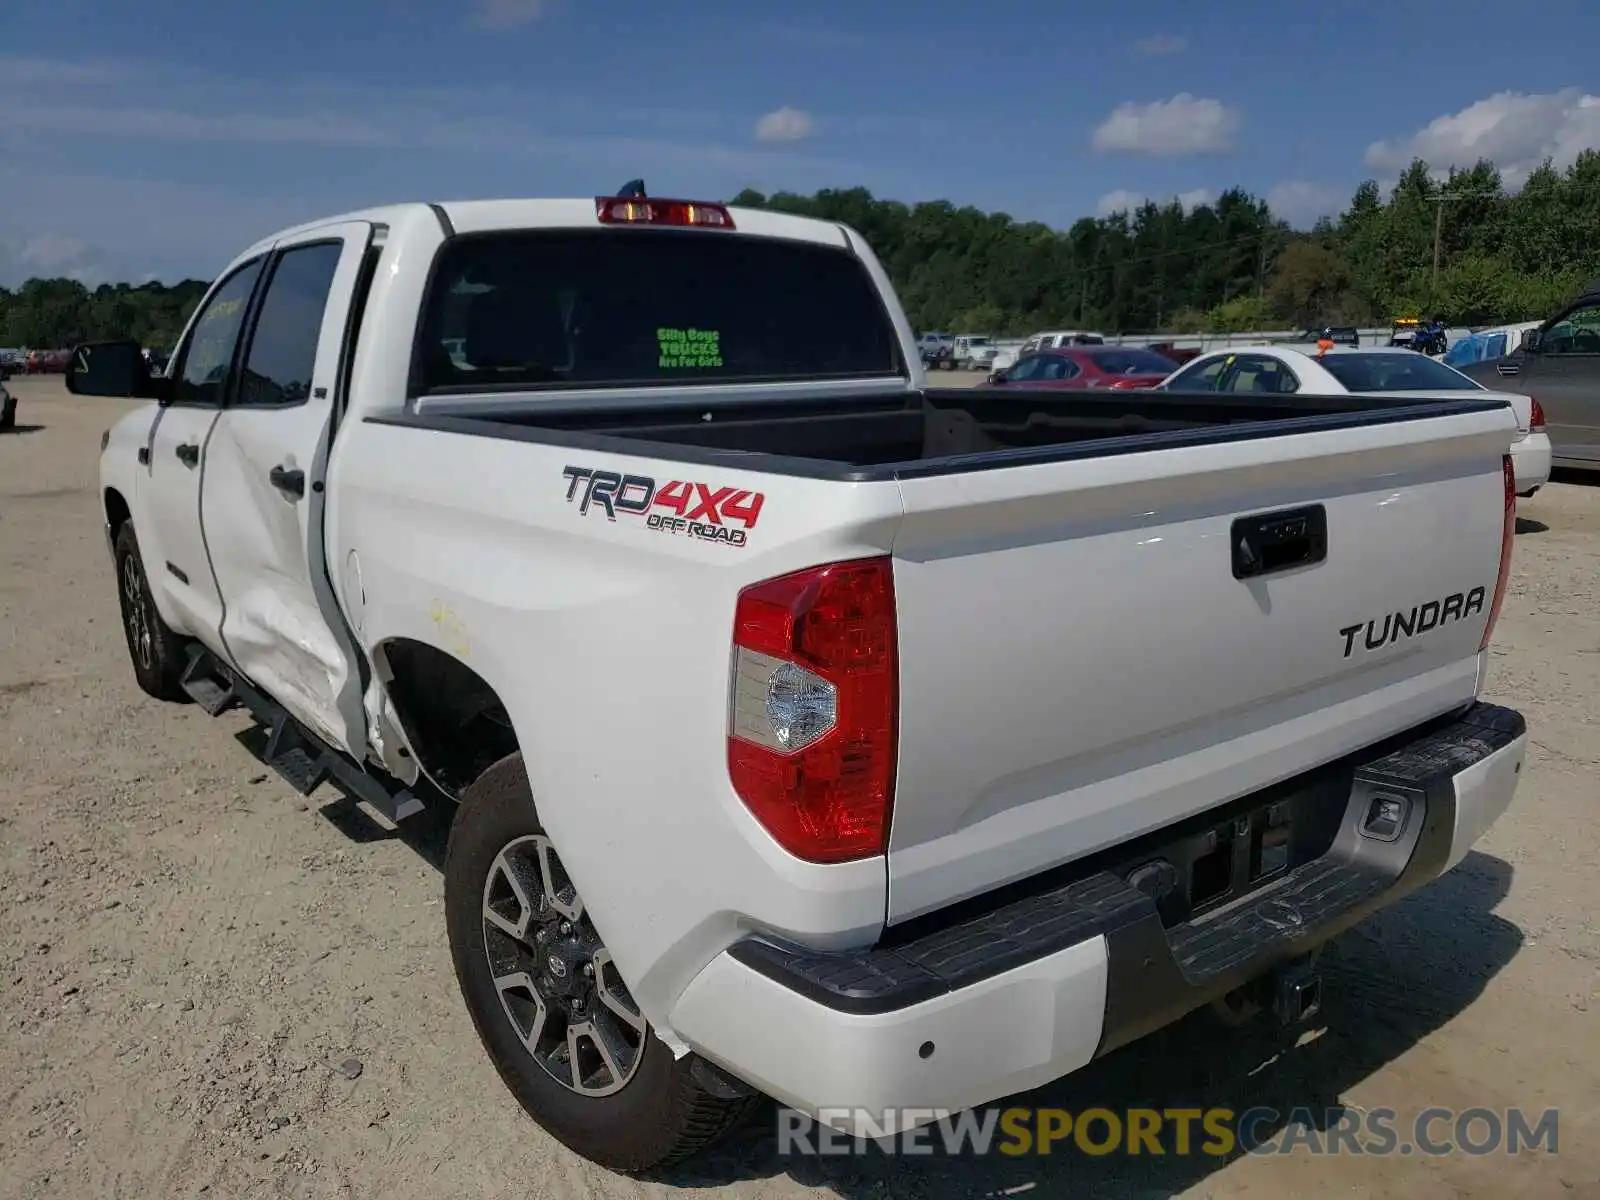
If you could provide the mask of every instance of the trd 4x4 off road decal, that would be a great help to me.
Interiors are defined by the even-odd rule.
[[[642,518],[649,529],[737,546],[746,545],[747,531],[755,527],[764,503],[764,494],[725,486],[719,487],[695,481],[674,480],[660,484],[651,477],[569,466],[562,473],[567,482],[566,500],[577,503],[580,515],[600,510],[612,522],[620,516]]]

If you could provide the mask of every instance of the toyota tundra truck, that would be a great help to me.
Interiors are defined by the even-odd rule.
[[[1478,699],[1513,547],[1512,412],[1502,398],[927,388],[912,331],[877,258],[855,230],[793,215],[638,195],[418,204],[356,212],[276,233],[229,263],[196,309],[165,372],[152,376],[135,342],[85,343],[71,354],[71,392],[144,399],[105,433],[101,465],[104,523],[133,673],[144,692],[214,714],[241,705],[265,726],[264,758],[302,794],[327,782],[392,822],[438,804],[453,814],[443,884],[446,932],[465,1009],[502,1080],[533,1119],[582,1156],[636,1172],[696,1153],[766,1094],[849,1133],[882,1135],[1046,1083],[1204,1005],[1305,1019],[1321,999],[1315,953],[1329,938],[1455,866],[1513,798],[1528,736],[1520,714]]]

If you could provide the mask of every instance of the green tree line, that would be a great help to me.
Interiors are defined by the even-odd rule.
[[[1261,199],[1234,187],[1209,204],[1186,209],[1175,201],[1078,221],[1065,231],[939,200],[912,205],[876,198],[863,188],[822,190],[813,195],[740,193],[733,202],[845,222],[862,232],[884,263],[916,328],[1015,334],[1051,327],[1084,327],[1116,332],[1222,332],[1329,324],[1379,325],[1397,315],[1435,314],[1452,324],[1469,325],[1542,318],[1600,271],[1600,152],[1588,151],[1562,172],[1545,163],[1513,194],[1488,161],[1436,180],[1421,160],[1409,166],[1386,198],[1373,180],[1362,183],[1339,218],[1296,232]],[[66,279],[30,280],[14,291],[0,288],[0,346],[65,347],[79,340],[131,336],[150,347],[169,348],[205,289],[203,283],[86,286]]]
[[[1330,324],[1379,325],[1398,315],[1435,314],[1454,324],[1473,325],[1542,318],[1600,272],[1600,152],[1588,151],[1564,172],[1544,163],[1512,194],[1488,161],[1435,180],[1425,162],[1412,162],[1385,199],[1375,181],[1361,183],[1342,215],[1305,232],[1294,231],[1261,199],[1235,187],[1208,204],[1186,210],[1176,201],[1078,221],[1065,231],[940,201],[911,205],[875,198],[864,189],[824,190],[810,196],[742,192],[733,202],[845,222],[863,233],[883,261],[916,328],[1015,334],[1062,326],[1125,332],[1224,332]],[[1436,221],[1440,266],[1433,270]]]
[[[86,340],[134,338],[146,347],[168,349],[175,341],[208,285],[204,281],[186,280],[171,287],[157,282],[138,285],[103,284],[91,290],[73,279],[32,279],[13,291],[0,287],[0,347],[58,349]]]

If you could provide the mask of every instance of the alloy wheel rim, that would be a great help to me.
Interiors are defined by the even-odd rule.
[[[548,837],[527,834],[512,841],[496,855],[485,880],[482,897],[483,942],[493,984],[504,1016],[526,1052],[551,1079],[578,1095],[601,1098],[621,1090],[633,1077],[643,1056],[648,1026],[615,969]]]
[[[149,670],[153,661],[153,640],[145,603],[144,593],[136,561],[131,554],[123,558],[123,588],[125,619],[130,645],[140,666]]]

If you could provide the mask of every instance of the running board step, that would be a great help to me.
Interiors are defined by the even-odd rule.
[[[308,795],[328,778],[329,772],[322,763],[322,752],[303,738],[296,724],[287,714],[279,713],[269,728],[269,735],[262,757],[289,785],[302,795]]]
[[[425,804],[400,782],[366,772],[344,755],[333,750],[289,715],[281,706],[201,648],[194,649],[182,680],[185,690],[212,716],[241,703],[269,733],[260,758],[301,795],[310,795],[320,784],[331,781],[394,825],[424,810]]]
[[[224,678],[220,678],[213,672],[211,655],[202,648],[197,646],[191,649],[188,663],[180,680],[180,685],[201,709],[213,717],[219,715],[239,702],[238,696],[232,684]]]

